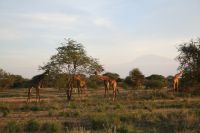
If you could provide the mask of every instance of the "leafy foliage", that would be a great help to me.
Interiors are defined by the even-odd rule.
[[[60,47],[57,48],[57,54],[56,54],[51,57],[49,62],[45,65],[41,67],[41,69],[48,70],[54,75],[56,74],[54,73],[61,74],[65,74],[69,76],[67,76],[66,87],[67,87],[66,91],[68,100],[72,99],[71,98],[72,91],[74,82],[74,78],[73,78],[75,74],[83,73],[88,74],[94,73],[94,71],[99,70],[97,71],[103,70],[102,66],[98,63],[97,59],[91,57],[87,55],[85,50],[82,44],[70,39],[65,39],[65,42],[62,43]]]
[[[146,88],[155,88],[160,89],[166,86],[167,86],[167,81],[164,76],[160,75],[152,74],[154,75],[152,75],[148,77],[146,77],[146,79],[145,84]]]
[[[23,78],[22,76],[18,75],[11,74],[7,72],[2,69],[0,69],[0,87],[3,88],[19,88],[26,87],[26,84],[28,80]]]
[[[129,72],[129,76],[127,78],[126,76],[125,82],[132,87],[135,88],[141,87],[144,83],[144,76],[141,71],[137,68],[134,69]]]
[[[184,43],[179,46],[178,50],[180,53],[177,58],[177,59],[180,63],[180,65],[179,69],[184,70],[182,82],[182,85],[187,86],[195,85],[199,83],[200,83],[200,39],[196,39],[198,40],[191,40],[190,42]]]

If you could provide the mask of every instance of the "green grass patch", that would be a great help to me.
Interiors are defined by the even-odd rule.
[[[61,124],[58,122],[45,122],[47,123],[43,123],[41,130],[47,133],[54,133],[61,132]]]
[[[9,133],[19,133],[23,132],[23,125],[21,123],[14,121],[10,121],[12,122],[8,122],[6,126],[6,131]]]
[[[10,106],[8,104],[2,103],[0,105],[0,112],[4,118],[5,117],[9,115],[8,114],[10,113]]]
[[[28,121],[26,125],[26,129],[25,127],[26,131],[31,132],[35,132],[40,130],[40,127],[41,125],[39,121],[35,119],[32,119]]]

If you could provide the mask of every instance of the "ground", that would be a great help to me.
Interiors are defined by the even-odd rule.
[[[112,90],[109,91],[110,96],[104,97],[104,88],[93,89],[89,89],[87,94],[85,94],[80,97],[74,93],[71,101],[67,102],[65,91],[51,88],[41,88],[41,103],[35,103],[35,94],[33,90],[31,102],[28,104],[26,103],[27,93],[27,89],[8,89],[0,91],[0,132],[50,132],[70,132],[74,133],[83,132],[117,132],[121,133],[132,132],[170,132],[168,133],[177,132],[193,132],[195,133],[200,131],[200,96],[193,96],[189,94],[181,93],[174,93],[167,88],[159,90],[135,90],[127,89],[127,90],[120,88],[120,93],[115,101],[112,101]]]

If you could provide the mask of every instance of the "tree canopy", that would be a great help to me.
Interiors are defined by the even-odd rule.
[[[167,81],[165,77],[161,75],[153,74],[147,77],[146,78],[145,84],[146,88],[149,88],[160,89],[166,86],[167,86]]]
[[[72,99],[71,98],[71,94],[73,87],[73,83],[74,81],[73,76],[76,74],[93,74],[97,69],[98,71],[103,70],[102,64],[101,66],[98,61],[98,60],[90,56],[88,56],[82,44],[75,41],[71,39],[65,39],[65,40],[62,44],[61,42],[61,46],[57,48],[57,54],[56,54],[51,57],[49,62],[45,65],[41,67],[41,68],[45,70],[47,69],[51,71],[49,72],[56,74],[61,73],[63,74],[64,73],[68,75],[67,82],[67,91],[66,89],[68,100]]]
[[[178,52],[179,50],[179,54],[177,58],[177,59],[180,63],[180,65],[179,69],[184,70],[183,77],[183,78],[185,85],[188,85],[192,83],[192,84],[196,83],[200,83],[200,39],[195,39],[197,40],[192,40],[188,42],[184,43],[180,45],[179,44]]]
[[[144,81],[144,76],[141,71],[137,68],[135,68],[129,72],[129,76],[127,78],[126,76],[125,82],[134,88],[137,88],[143,85]]]
[[[15,88],[26,87],[27,82],[28,80],[23,78],[21,75],[17,75],[11,74],[0,68],[0,88]]]

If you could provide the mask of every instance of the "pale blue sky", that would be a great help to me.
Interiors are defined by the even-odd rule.
[[[63,38],[71,38],[82,43],[85,47],[88,54],[96,58],[99,58],[100,62],[105,65],[107,71],[114,71],[124,76],[129,70],[121,70],[119,73],[115,67],[121,64],[125,64],[146,55],[155,55],[167,58],[171,60],[174,64],[174,58],[178,55],[176,47],[181,43],[189,40],[193,38],[199,37],[200,33],[200,0],[0,0],[0,67],[12,73],[22,75],[26,77],[31,77],[40,72],[37,70],[39,66],[48,61],[49,57],[56,52],[55,48],[57,48],[63,40]],[[168,73],[172,74],[176,71],[177,65],[173,65],[175,67],[169,68]],[[150,74],[151,70],[144,69],[145,74]],[[164,70],[157,71],[158,74],[162,74]]]

